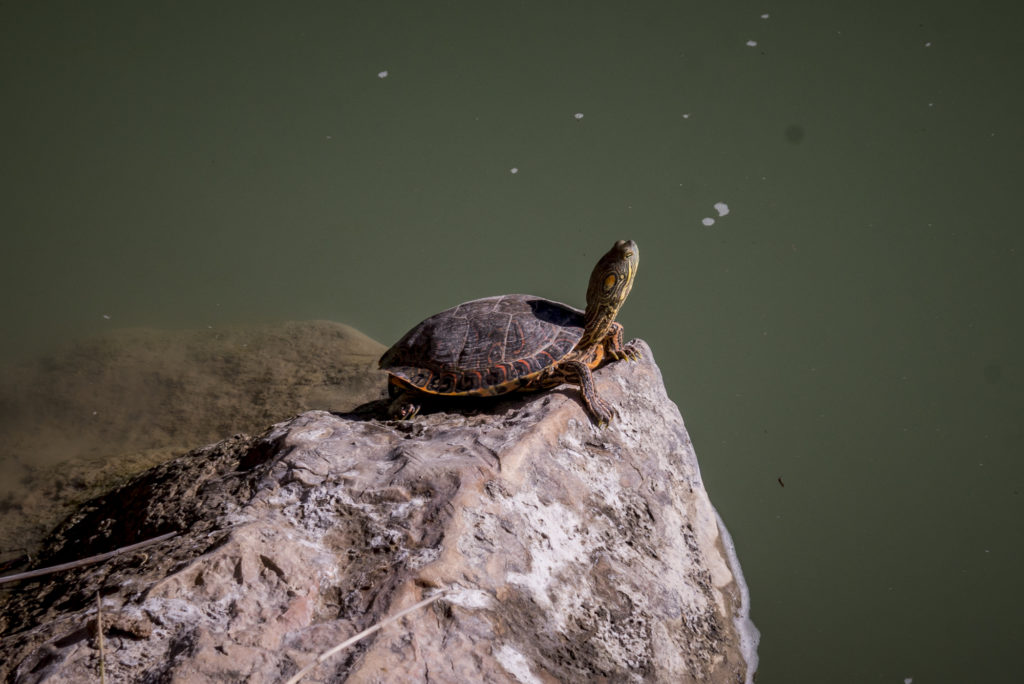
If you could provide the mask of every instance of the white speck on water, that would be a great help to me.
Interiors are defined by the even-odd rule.
[[[929,108],[934,107],[935,103],[933,102],[929,102],[928,105]]]
[[[584,114],[582,112],[578,112],[573,115],[576,120],[580,120],[584,118]]]
[[[102,317],[106,320],[110,320],[111,318],[112,317],[108,314],[103,314]]]
[[[334,137],[330,135],[328,135],[324,137],[328,140],[330,140]]]
[[[730,213],[730,210],[727,204],[723,202],[718,202],[714,204],[714,207],[720,216],[724,216]]]
[[[518,173],[519,169],[517,167],[513,167],[510,169],[510,173],[514,175]]]
[[[689,119],[691,115],[690,113],[684,113],[683,115],[682,113],[682,118],[687,119]]]
[[[383,79],[387,77],[389,73],[386,69],[382,71],[378,72],[377,76],[379,77],[377,78]]]
[[[924,44],[925,47],[927,48],[932,46],[932,43],[929,41]]]
[[[761,15],[760,14],[760,18],[764,20],[765,20],[769,19],[770,15],[771,14],[766,13]]]
[[[751,47],[755,47],[758,45],[757,41],[753,40],[749,40],[746,42],[746,46]]]
[[[92,414],[94,416],[98,415],[98,412],[97,411],[93,411]]]
[[[913,680],[913,678],[911,677],[907,677],[905,678],[904,679],[904,684],[912,684]]]
[[[715,219],[710,217],[706,217],[702,219],[702,224],[705,226],[710,226],[714,225],[715,221]]]

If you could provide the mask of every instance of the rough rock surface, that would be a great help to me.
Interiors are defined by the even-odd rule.
[[[5,551],[29,548],[70,512],[69,504],[81,503],[153,465],[230,434],[263,430],[268,425],[311,409],[347,410],[380,397],[385,380],[375,363],[386,347],[347,325],[326,321],[308,321],[259,326],[174,331],[124,329],[76,342],[32,360],[0,368],[0,560],[6,560]]]
[[[23,583],[0,602],[0,680],[24,682],[95,681],[100,660],[95,634],[97,591],[102,598],[105,628],[105,672],[112,682],[283,681],[328,648],[436,591],[446,588],[446,595],[318,665],[303,682],[744,682],[753,676],[755,632],[747,619],[742,576],[705,491],[681,416],[667,395],[647,346],[644,361],[613,363],[595,374],[600,391],[617,407],[618,419],[602,431],[590,422],[573,388],[454,406],[401,423],[379,420],[380,404],[346,416],[314,410],[275,426],[260,438],[236,437],[158,466],[83,508],[53,534],[43,566],[103,552],[177,529],[179,537],[94,565]]]

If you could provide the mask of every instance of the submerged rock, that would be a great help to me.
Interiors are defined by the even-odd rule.
[[[35,552],[34,545],[78,504],[147,468],[229,434],[260,431],[270,424],[309,409],[346,410],[381,396],[386,375],[377,368],[377,360],[386,347],[347,325],[326,321],[304,321],[272,325],[193,330],[122,329],[97,337],[78,341],[18,365],[0,367],[0,561],[8,550]]]
[[[756,665],[756,632],[747,617],[746,589],[727,535],[708,499],[680,413],[667,396],[649,349],[643,344],[644,361],[614,363],[595,373],[599,388],[619,414],[605,430],[591,424],[573,388],[455,406],[402,423],[377,419],[382,403],[345,416],[314,410],[277,425],[259,438],[236,437],[158,466],[83,508],[52,535],[42,566],[93,555],[174,530],[180,535],[140,551],[22,584],[0,604],[0,679],[14,682],[95,680],[100,661],[95,630],[97,592],[102,596],[106,674],[113,681],[283,681],[331,647],[439,590],[444,597],[380,630],[315,667],[302,681],[575,682],[609,681],[750,682]]]

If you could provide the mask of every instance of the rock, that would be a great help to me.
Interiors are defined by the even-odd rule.
[[[257,431],[308,409],[346,410],[381,396],[385,374],[377,369],[377,360],[386,347],[350,327],[327,321],[306,321],[263,326],[174,331],[124,329],[74,343],[36,359],[0,369],[0,551],[32,545],[70,512],[69,503],[81,503],[155,464],[232,433]]]
[[[274,426],[260,438],[235,437],[156,467],[80,510],[51,536],[43,566],[101,553],[176,529],[180,536],[104,562],[25,582],[0,603],[0,680],[22,682],[95,681],[99,663],[95,627],[97,591],[102,598],[105,629],[104,669],[112,681],[282,682],[331,647],[439,590],[448,593],[326,660],[303,678],[307,682],[750,682],[756,666],[756,631],[747,616],[746,590],[728,537],[708,499],[681,415],[667,396],[648,347],[642,362],[610,364],[596,373],[598,387],[620,414],[610,427],[598,430],[588,418],[574,388],[452,405],[403,423],[379,420],[385,401],[345,416],[315,410]]]

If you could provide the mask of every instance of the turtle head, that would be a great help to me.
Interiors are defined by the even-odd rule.
[[[585,315],[585,327],[583,338],[577,346],[585,346],[596,342],[604,338],[631,289],[638,268],[639,254],[636,243],[630,240],[619,240],[613,246],[599,261],[592,272],[587,292],[587,305]]]

